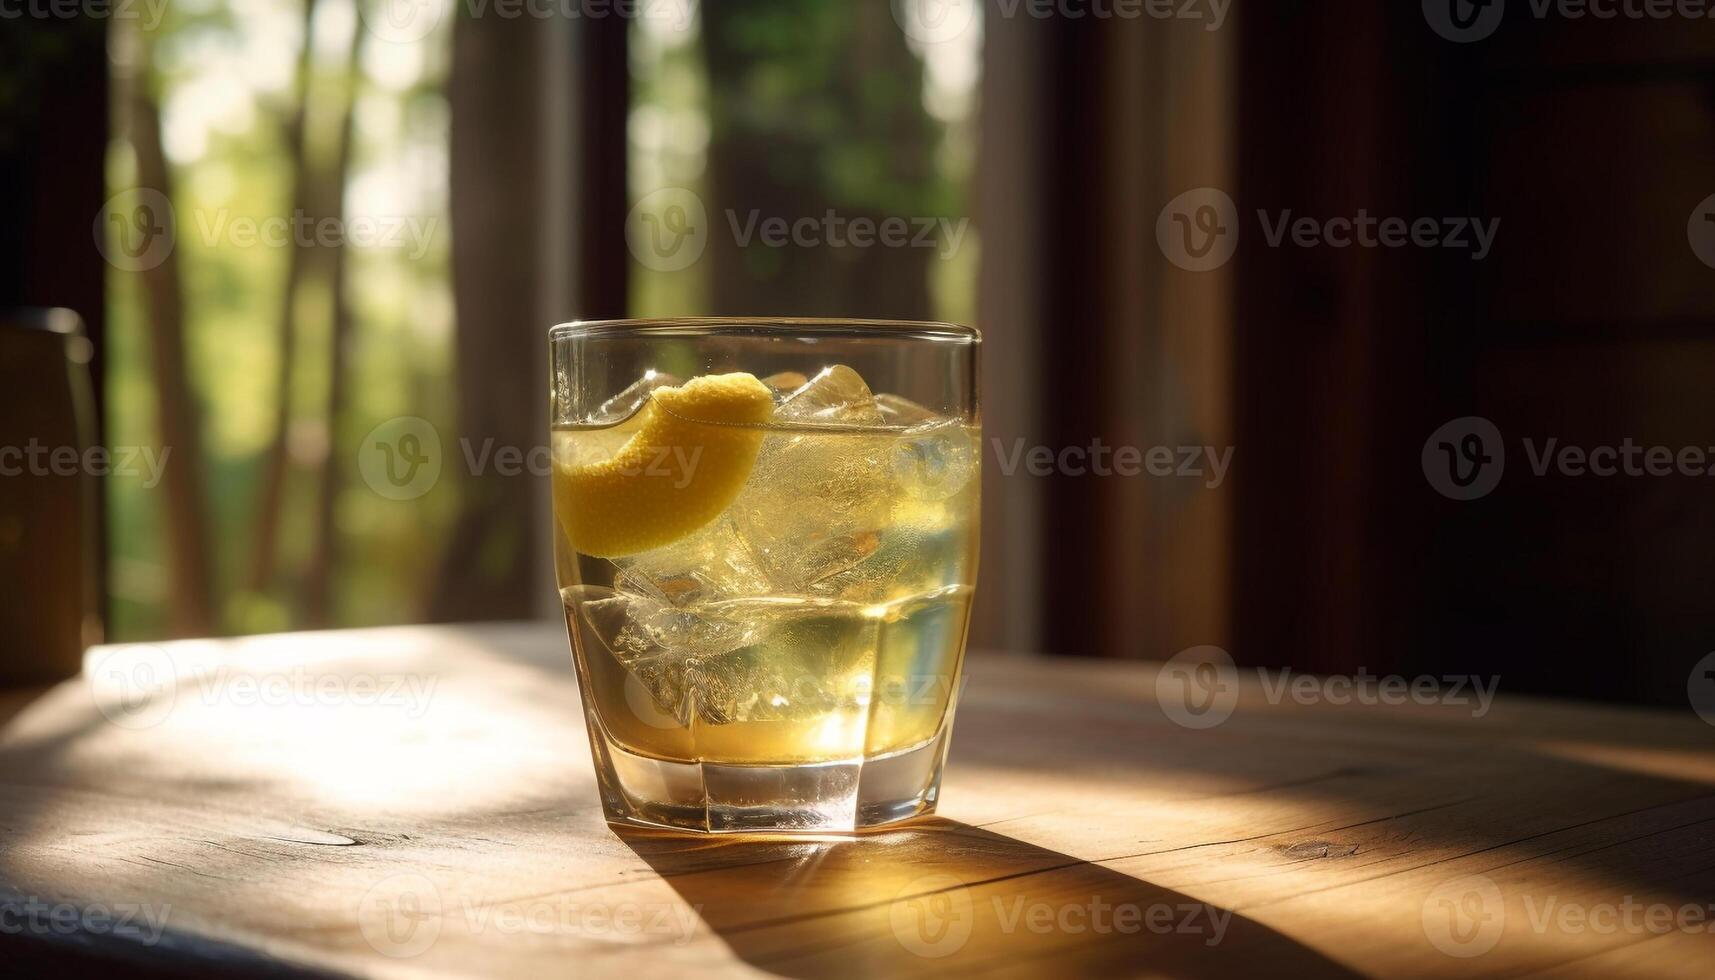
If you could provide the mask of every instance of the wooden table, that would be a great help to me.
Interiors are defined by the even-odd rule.
[[[908,830],[853,839],[704,839],[612,831],[602,822],[563,629],[533,624],[320,633],[97,651],[81,680],[0,699],[0,963],[57,970],[65,960],[111,961],[152,974],[579,976],[1020,974],[1709,976],[1715,965],[1715,730],[1691,713],[1578,706],[1505,696],[1480,715],[1472,704],[1302,704],[1241,671],[1235,710],[1212,728],[1187,728],[1177,673],[1157,692],[1158,664],[972,657],[939,817]]]

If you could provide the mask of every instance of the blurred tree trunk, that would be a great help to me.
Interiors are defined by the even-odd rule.
[[[465,467],[465,445],[479,458],[486,442],[490,448],[514,447],[524,453],[542,441],[546,406],[541,364],[547,325],[539,322],[534,258],[543,216],[540,193],[543,128],[535,115],[543,80],[537,49],[539,24],[531,18],[461,17],[455,24],[449,90],[451,109],[450,199],[453,277],[456,315],[455,360],[458,391],[458,432],[442,440],[448,470]],[[537,503],[530,478],[500,473],[491,465],[479,473],[460,472],[462,501],[425,614],[433,621],[528,617],[533,611],[536,537],[533,516]]]
[[[288,466],[288,444],[297,343],[297,297],[308,263],[307,248],[294,235],[288,245],[288,265],[280,299],[278,365],[276,373],[276,404],[272,436],[258,475],[253,512],[252,551],[247,584],[252,591],[266,590],[276,569],[278,530]],[[302,45],[298,61],[295,94],[296,101],[285,124],[285,141],[292,165],[291,214],[310,212],[311,179],[306,133],[311,74],[313,69],[311,32],[317,0],[303,0]]]
[[[312,627],[326,627],[331,621],[331,580],[338,561],[337,501],[343,473],[339,434],[348,399],[349,384],[348,349],[353,328],[353,314],[348,290],[349,242],[344,242],[330,251],[330,290],[334,309],[329,340],[329,386],[325,413],[326,449],[320,464],[312,548],[304,585],[306,623]],[[359,23],[353,25],[346,67],[346,85],[334,168],[326,183],[325,213],[345,227],[344,193],[351,165],[355,110],[362,79],[361,58],[368,31]]]
[[[725,0],[702,6],[704,59],[710,76],[711,135],[708,154],[709,290],[713,313],[859,315],[909,318],[929,315],[928,271],[940,252],[933,248],[833,245],[831,238],[845,239],[852,219],[906,219],[908,240],[918,232],[910,220],[952,213],[932,162],[937,129],[922,105],[923,70],[885,3],[830,4],[820,0]],[[836,233],[818,230],[821,245],[770,247],[753,238],[745,247],[737,239],[771,219],[822,221],[830,208],[847,224]]]
[[[208,531],[204,521],[209,513],[203,483],[203,458],[198,407],[188,382],[184,338],[184,301],[179,262],[180,251],[175,247],[160,264],[142,272],[146,292],[159,430],[163,447],[172,453],[162,481],[171,586],[171,631],[178,636],[208,635],[215,631],[216,619]],[[175,199],[171,172],[162,148],[159,110],[149,89],[150,70],[147,44],[130,87],[130,140],[135,150],[138,186],[157,190],[169,200]]]

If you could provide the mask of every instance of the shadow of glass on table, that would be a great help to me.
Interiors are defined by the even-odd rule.
[[[854,837],[700,837],[617,827],[613,830],[692,907],[741,960],[773,974],[794,977],[941,975],[974,971],[1065,976],[1140,974],[1199,977],[1252,975],[1260,965],[1286,976],[1346,976],[1355,974],[1308,947],[1230,911],[1075,858],[951,820],[930,817],[899,830]]]

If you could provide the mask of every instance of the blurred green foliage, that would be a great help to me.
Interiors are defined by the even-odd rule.
[[[241,241],[230,228],[291,214],[293,163],[284,140],[283,121],[294,107],[292,73],[273,77],[246,67],[260,46],[275,44],[295,66],[294,28],[303,8],[289,0],[272,0],[272,19],[234,17],[223,3],[199,11],[172,4],[157,32],[130,40],[151,46],[141,82],[158,94],[175,181],[176,253],[183,276],[189,378],[201,411],[220,626],[229,633],[263,632],[303,625],[298,593],[309,555],[317,468],[325,453],[340,454],[336,522],[343,557],[333,574],[334,623],[355,626],[417,619],[444,529],[457,509],[457,482],[450,480],[407,508],[367,490],[351,463],[359,441],[374,425],[398,415],[420,415],[450,432],[454,406],[451,385],[450,229],[446,217],[444,177],[448,121],[444,95],[446,31],[425,38],[417,55],[382,79],[343,77],[341,43],[318,43],[311,140],[329,146],[339,118],[325,107],[350,84],[358,84],[359,137],[352,171],[344,184],[349,217],[413,220],[433,231],[421,256],[413,259],[414,245],[347,248],[355,329],[350,354],[351,402],[344,418],[326,419],[332,297],[325,277],[311,279],[300,294],[291,450],[281,521],[280,575],[258,592],[243,587],[252,542],[256,485],[278,402],[279,314],[289,248]],[[161,495],[138,476],[109,479],[111,639],[148,639],[167,632],[165,548]],[[155,393],[143,280],[116,269],[109,274],[107,432],[112,445],[158,445]],[[117,138],[109,155],[109,182],[116,189],[135,184],[130,147]],[[357,26],[349,9],[329,0],[318,14],[317,39]]]
[[[231,632],[271,631],[302,625],[297,591],[308,559],[317,461],[331,451],[343,460],[336,514],[343,555],[334,575],[335,623],[350,626],[416,619],[458,506],[458,481],[449,479],[407,508],[364,487],[349,460],[365,432],[391,417],[416,414],[450,434],[454,427],[450,241],[445,188],[449,121],[445,92],[451,23],[412,46],[377,45],[358,80],[343,77],[341,34],[356,24],[349,3],[322,0],[313,33],[316,55],[312,107],[357,84],[358,150],[345,186],[348,214],[412,218],[434,230],[421,257],[388,247],[349,249],[355,332],[350,353],[351,403],[343,418],[324,419],[332,299],[325,280],[312,278],[300,295],[298,360],[293,392],[292,459],[282,516],[280,576],[264,591],[244,588],[258,478],[280,392],[273,389],[280,355],[278,315],[289,250],[265,245],[239,246],[218,231],[232,222],[289,214],[294,174],[282,124],[292,108],[298,1],[252,0],[241,18],[226,0],[167,5],[167,18],[147,37],[119,38],[115,57],[145,65],[145,83],[162,104],[166,146],[176,179],[177,250],[185,287],[189,375],[202,416],[221,628]],[[761,129],[791,134],[804,153],[759,156],[751,163],[765,179],[815,187],[828,206],[856,213],[964,216],[973,155],[970,118],[929,120],[935,145],[927,167],[900,167],[895,156],[902,105],[911,107],[909,125],[923,125],[923,72],[854,71],[845,52],[878,22],[858,19],[849,5],[821,0],[741,1],[742,10],[719,19],[750,65],[743,78],[714,89],[696,27],[681,33],[635,24],[629,162],[634,197],[666,185],[705,189],[710,134]],[[162,501],[139,477],[115,477],[110,490],[112,639],[149,639],[167,631]],[[135,273],[110,273],[107,427],[113,445],[156,445],[155,394],[142,282]],[[630,313],[641,316],[707,312],[707,262],[682,274],[635,269]],[[969,322],[974,315],[975,233],[955,257],[932,262],[928,277],[936,316]],[[108,165],[112,189],[134,186],[130,147],[114,141]],[[328,147],[337,121],[323,111],[311,112],[311,145]],[[0,71],[0,111],[20,98],[15,87],[30,71]]]

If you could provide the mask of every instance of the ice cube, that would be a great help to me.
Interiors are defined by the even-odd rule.
[[[759,639],[793,618],[772,608],[767,601],[738,600],[722,613],[705,607],[693,610],[675,608],[650,598],[588,587],[570,599],[585,642],[598,644],[641,684],[657,710],[687,727],[696,718],[715,725],[749,717],[758,700],[780,686],[772,682],[769,671],[778,667],[780,653],[759,646]]]
[[[777,401],[781,400],[806,384],[808,380],[803,374],[795,371],[785,371],[776,373],[763,378],[763,383],[773,389],[776,395]]]
[[[786,421],[862,425],[880,425],[882,420],[875,398],[862,378],[855,370],[843,365],[834,365],[823,370],[783,399],[776,411],[776,418]]]
[[[898,437],[893,454],[895,476],[902,494],[914,500],[943,501],[959,493],[971,481],[978,468],[980,448],[974,432],[957,419],[935,419],[909,429]]]
[[[975,473],[976,453],[970,429],[899,396],[873,396],[861,377],[847,366],[826,368],[780,404],[775,418],[782,425],[765,440],[750,480],[729,512],[736,535],[747,547],[749,556],[779,594],[837,598],[866,603],[885,601],[920,562],[914,560],[917,539],[946,523],[946,509],[935,505],[958,493]],[[823,422],[840,426],[839,431],[817,431]],[[900,503],[915,504],[902,514]]]
[[[894,436],[884,432],[786,430],[773,433],[765,441],[750,482],[730,510],[735,531],[776,592],[786,595],[835,597],[867,602],[877,600],[887,589],[882,566],[871,566],[891,529],[891,513],[897,491],[892,458]]]
[[[924,406],[898,395],[886,393],[873,396],[884,424],[892,426],[913,426],[939,420],[941,417]]]
[[[604,402],[588,421],[598,425],[613,424],[633,417],[648,401],[656,389],[664,387],[678,387],[684,382],[676,376],[650,369],[638,380]]]
[[[724,516],[686,538],[663,547],[613,560],[620,572],[614,585],[622,592],[645,595],[681,608],[726,600],[768,594],[770,581],[734,530],[731,515]]]

